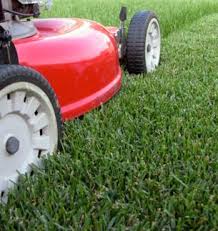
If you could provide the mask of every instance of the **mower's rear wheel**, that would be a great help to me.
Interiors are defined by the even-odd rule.
[[[12,187],[18,181],[19,175],[30,172],[32,164],[33,165],[39,166],[41,157],[54,153],[57,150],[61,136],[62,124],[59,106],[54,92],[46,80],[38,73],[31,69],[15,65],[2,65],[0,68],[0,201],[6,201],[7,197],[8,189]]]
[[[127,39],[127,57],[126,55],[127,63],[127,69],[129,73],[139,74],[146,72],[146,73],[153,72],[159,64],[160,60],[161,41],[161,37],[159,21],[154,13],[150,11],[144,12],[139,12],[134,15],[130,23]]]

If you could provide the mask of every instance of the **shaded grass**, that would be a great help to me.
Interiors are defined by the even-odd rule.
[[[133,76],[125,75],[123,88],[119,95],[98,110],[86,115],[83,120],[77,120],[66,124],[66,133],[63,153],[45,161],[45,170],[40,170],[35,176],[25,179],[21,185],[24,190],[16,191],[11,195],[8,205],[0,209],[0,230],[70,230],[74,229],[95,230],[192,230],[216,230],[218,226],[218,147],[217,139],[218,133],[218,76],[217,67],[218,63],[217,28],[218,14],[210,16],[205,17],[177,33],[173,33],[163,41],[163,47],[162,66],[154,73],[146,76]]]

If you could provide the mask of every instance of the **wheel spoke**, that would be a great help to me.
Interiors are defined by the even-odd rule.
[[[149,71],[151,68],[151,64],[152,60],[151,55],[148,55],[146,60],[146,64],[148,68]]]
[[[154,34],[153,36],[153,34],[155,29],[155,25],[153,23],[150,27],[150,29],[149,33],[153,39]]]
[[[27,118],[31,118],[39,107],[40,106],[40,102],[34,97],[30,97],[32,98],[28,99],[28,101],[23,108],[21,112],[21,114],[24,114],[25,115],[29,117]]]
[[[12,102],[9,98],[8,100],[8,96],[7,95],[3,96],[0,100],[0,117],[3,117],[8,114],[12,112],[13,111],[12,106]]]
[[[31,120],[30,119],[30,123],[33,127],[33,132],[36,132],[41,130],[42,129],[43,129],[49,125],[49,121],[47,115],[44,113],[40,113],[37,117]]]
[[[12,100],[13,108],[14,112],[18,112],[22,110],[26,93],[22,91],[18,91],[12,94]]]
[[[21,174],[21,175],[26,173],[30,173],[32,169],[31,165],[27,162],[26,162],[24,163],[23,164],[23,165],[21,169],[19,169],[19,174]],[[36,161],[33,161],[37,158],[33,159],[32,158],[33,163]]]
[[[8,184],[9,183],[7,179],[3,178],[0,178],[0,203],[3,202],[7,202],[7,198]]]
[[[158,34],[157,28],[155,28],[153,32],[153,39],[157,39],[159,37]]]
[[[47,136],[43,136],[39,137],[34,137],[33,140],[33,148],[36,150],[40,150],[49,151],[50,143],[50,138]]]
[[[159,39],[156,39],[152,41],[152,47],[155,49],[159,47],[160,46],[160,42]]]
[[[154,68],[154,64],[152,59],[151,61],[151,70],[155,69]]]
[[[6,189],[7,187],[8,181],[4,178],[0,178],[0,193]]]

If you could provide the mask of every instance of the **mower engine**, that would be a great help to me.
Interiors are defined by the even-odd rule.
[[[11,36],[14,38],[22,38],[27,37],[32,35],[36,32],[34,27],[30,20],[23,20],[26,18],[35,17],[39,17],[40,13],[40,8],[44,6],[44,7],[48,8],[52,4],[52,0],[9,0],[7,1],[1,1],[0,4],[0,26],[6,30],[10,32]]]
[[[0,50],[1,48],[0,57],[0,64],[17,64],[18,62],[16,51],[12,43],[12,39],[25,38],[32,36],[37,33],[37,31],[33,23],[29,18],[32,17],[39,17],[40,13],[40,7],[48,8],[52,4],[52,0],[8,0],[6,1],[0,1]]]
[[[10,20],[14,20],[15,18],[15,16],[17,16],[16,19],[20,18],[18,19],[29,17],[38,17],[40,14],[40,10],[38,9],[42,6],[46,6],[47,7],[51,6],[52,2],[51,0],[44,0],[46,1],[40,0],[10,0],[6,1],[3,1],[2,6],[2,10],[3,8],[4,15],[0,15],[2,16],[1,21]]]

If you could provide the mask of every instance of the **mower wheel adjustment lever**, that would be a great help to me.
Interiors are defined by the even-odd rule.
[[[2,49],[6,49],[7,50],[7,54],[8,64],[9,64],[13,63],[11,61],[10,46],[12,39],[12,37],[9,31],[7,31],[3,30],[0,34],[0,46]]]
[[[121,21],[120,26],[119,32],[120,42],[119,40],[120,48],[119,46],[120,54],[120,58],[123,59],[125,57],[126,53],[126,33],[125,22],[127,19],[127,7],[122,7],[120,13],[119,17],[120,19],[120,23]]]
[[[120,12],[120,16],[119,17],[121,22],[125,22],[127,19],[127,7],[122,7]]]

